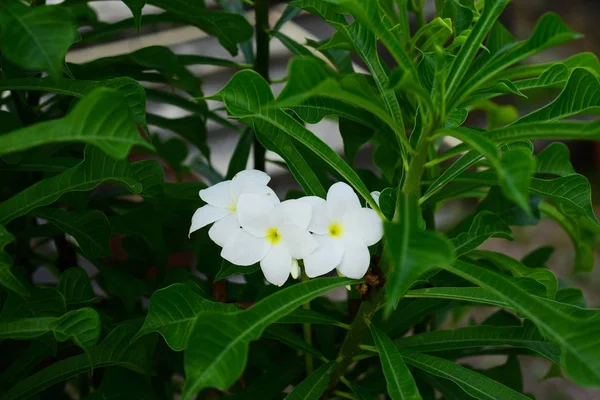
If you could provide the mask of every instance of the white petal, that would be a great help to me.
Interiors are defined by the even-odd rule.
[[[329,188],[327,195],[327,215],[331,221],[336,221],[342,218],[345,214],[361,208],[361,205],[358,197],[352,188],[348,184],[341,182],[337,182]]]
[[[292,256],[285,244],[281,243],[279,245],[273,246],[269,252],[260,263],[261,268],[266,279],[271,283],[277,286],[282,286],[287,280],[290,274],[292,267]]]
[[[217,207],[228,208],[232,206],[234,202],[230,194],[230,189],[231,181],[224,181],[216,184],[206,189],[200,190],[199,195],[202,200],[209,204]]]
[[[254,194],[262,196],[269,200],[273,204],[279,204],[280,201],[276,194],[270,187],[261,185],[247,185],[242,188],[240,194]],[[235,199],[239,199],[239,196],[236,196]]]
[[[318,247],[318,243],[308,231],[308,230],[292,225],[280,227],[281,237],[288,247],[293,257],[297,259],[303,259],[311,254]]]
[[[307,202],[302,202],[298,200],[286,200],[276,207],[275,211],[271,217],[271,221],[278,226],[291,225],[295,225],[306,229],[311,221],[312,211],[312,206]]]
[[[236,213],[241,226],[251,234],[258,237],[262,237],[266,236],[267,231],[270,226],[270,218],[275,207],[266,197],[254,194],[249,194],[245,193],[240,196],[237,206]]]
[[[326,234],[327,232],[329,221],[327,215],[327,210],[326,201],[320,197],[314,196],[307,196],[302,198],[297,201],[306,202],[312,206],[312,213],[311,220],[308,226],[308,230],[314,233],[319,234]]]
[[[379,201],[381,193],[380,191],[375,191],[371,192],[371,195],[378,206],[380,206]]]
[[[243,230],[239,230],[237,235],[233,239],[228,242],[221,252],[222,258],[236,265],[243,266],[253,265],[263,259],[269,251],[270,245],[266,239],[253,236]]]
[[[353,235],[345,235],[343,240],[344,244],[344,253],[341,261],[337,268],[340,273],[347,277],[355,279],[359,279],[363,277],[367,271],[370,264],[370,254],[367,246],[360,237]]]
[[[192,217],[189,233],[190,234],[197,230],[202,228],[207,225],[225,217],[229,214],[229,210],[222,208],[217,207],[210,205],[205,205],[205,206],[198,208]]]
[[[344,245],[342,241],[338,239],[331,239],[330,237],[323,235],[314,235],[314,236],[318,243],[319,247],[310,255],[304,258],[305,271],[308,277],[312,278],[326,274],[336,268],[341,261],[344,250]]]
[[[293,279],[298,279],[300,275],[300,268],[297,260],[296,259],[292,259],[292,262],[291,275]]]
[[[344,226],[347,233],[358,236],[363,239],[364,243],[368,246],[371,246],[380,241],[383,235],[383,222],[376,212],[372,209],[362,208],[362,209],[349,213],[344,216]]]
[[[231,181],[231,186],[230,188],[232,197],[235,198],[244,192],[243,189],[247,186],[266,186],[272,178],[264,172],[257,170],[243,170],[236,174]]]
[[[231,240],[237,233],[237,231],[241,229],[238,220],[236,213],[233,213],[218,221],[211,227],[208,233],[210,238],[217,244],[222,247],[224,247],[230,239]]]

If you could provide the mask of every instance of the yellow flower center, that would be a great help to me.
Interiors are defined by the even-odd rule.
[[[337,238],[341,237],[342,233],[343,233],[343,229],[342,225],[336,222],[333,223],[328,226],[329,235]]]
[[[267,231],[266,237],[269,242],[271,242],[271,244],[276,245],[281,239],[281,235],[278,230],[277,228],[269,228]]]
[[[237,206],[237,200],[233,202],[228,206],[228,211],[229,209],[230,213],[232,213],[236,212]]]

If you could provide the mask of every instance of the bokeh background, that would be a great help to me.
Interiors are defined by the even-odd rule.
[[[528,62],[546,62],[562,59],[579,52],[592,52],[600,55],[600,0],[513,0],[500,20],[520,39],[527,38],[541,14],[552,11],[559,13],[571,28],[586,36],[582,39],[544,53]],[[216,40],[195,29],[162,24],[146,26],[138,34],[132,24],[117,35],[99,38],[83,34],[83,40],[74,47],[68,56],[68,61],[79,62],[126,53],[152,45],[168,46],[180,54],[194,54],[225,58],[231,58],[218,44]],[[516,241],[492,240],[485,246],[519,258],[536,248],[549,245],[555,247],[549,266],[566,282],[582,289],[590,307],[600,307],[600,270],[596,269],[593,273],[572,275],[574,251],[567,235],[551,220],[543,220],[537,227],[515,228]],[[526,391],[543,400],[575,399],[580,400],[600,399],[600,391],[579,388],[562,378],[541,379],[548,373],[548,365],[542,360],[523,359],[524,380]],[[568,142],[575,169],[589,178],[594,190],[593,196],[596,204],[597,215],[600,215],[600,181],[598,172],[600,168],[600,143]],[[224,175],[228,162],[239,137],[239,133],[208,123],[207,134],[214,169]],[[328,38],[333,32],[332,28],[317,17],[302,13],[281,31],[302,44],[308,39],[318,40]],[[231,70],[202,65],[191,70],[202,79],[204,94],[212,94],[224,85],[232,74]],[[112,23],[130,18],[130,11],[119,1],[99,1],[91,3],[100,21]],[[459,201],[450,204],[439,211],[436,217],[440,228],[447,229],[473,208],[474,202]],[[272,62],[270,68],[271,76],[274,81],[284,77],[291,54],[281,43],[274,39],[271,43]],[[309,128],[337,151],[342,151],[342,142],[335,122],[326,120]],[[267,171],[274,177],[272,185],[282,195],[297,186],[292,177],[282,168],[271,162]],[[182,179],[200,179],[210,172],[198,154],[190,148],[186,161],[193,174]],[[149,99],[148,110],[154,114],[171,119],[186,116],[189,112],[175,107],[155,104]],[[515,105],[523,114],[532,107],[541,105],[545,98],[537,97],[515,103],[513,98],[499,98],[500,103]],[[366,145],[358,155],[355,166],[376,170],[371,163],[371,149]],[[273,1],[270,18],[273,24],[285,9],[285,2]],[[502,358],[490,357],[471,361],[479,366],[489,367],[505,362]],[[449,319],[445,324],[466,324],[469,318],[483,319],[489,310],[463,316],[458,322]],[[166,141],[173,133],[151,125],[152,132],[157,133]],[[475,116],[469,120],[469,124],[485,124]],[[145,6],[144,14],[158,12],[156,8]],[[428,17],[433,16],[433,4],[428,4]],[[240,62],[248,62],[241,54],[235,59]],[[278,160],[277,155],[269,154],[267,159]],[[275,92],[281,89],[282,84],[274,84]],[[546,143],[536,143],[536,148],[543,148]],[[210,103],[214,110],[220,105]],[[361,67],[360,61],[356,60],[357,68]],[[209,7],[215,3],[207,0]],[[60,2],[56,0],[47,3]]]

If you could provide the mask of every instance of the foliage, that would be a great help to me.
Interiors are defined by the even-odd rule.
[[[434,399],[439,392],[445,399],[524,399],[519,354],[542,358],[549,368],[548,376],[562,376],[583,387],[600,387],[600,310],[588,308],[580,291],[561,280],[546,265],[553,249],[543,246],[519,261],[505,254],[477,249],[491,238],[514,240],[516,227],[538,224],[543,217],[556,221],[574,244],[573,274],[591,272],[600,225],[594,213],[589,180],[572,168],[568,146],[555,140],[600,140],[600,122],[590,118],[600,111],[600,62],[589,52],[546,64],[530,64],[534,55],[580,37],[553,12],[542,16],[528,39],[518,41],[499,20],[508,0],[435,0],[435,15],[426,15],[422,0],[293,0],[275,25],[268,27],[268,0],[222,0],[214,10],[198,0],[123,0],[132,18],[114,23],[102,22],[85,0],[67,0],[55,6],[42,1],[0,0],[0,370],[0,400],[33,398],[248,399]],[[231,56],[242,54],[246,63],[192,54],[179,54],[161,45],[82,63],[66,63],[67,52],[75,46],[89,46],[157,24],[192,26],[215,38]],[[280,30],[303,11],[316,15],[336,31],[327,41],[299,43]],[[206,138],[209,120],[240,135],[226,172],[216,170]],[[293,53],[283,89],[275,96],[269,77],[269,40],[278,40]],[[216,93],[207,94],[189,67],[201,63],[231,69],[232,79]],[[476,206],[457,224],[443,232],[435,226],[435,212],[455,199],[473,199]],[[258,171],[275,164],[290,171],[301,189],[275,195],[264,172],[245,170],[251,157]],[[344,149],[338,153],[313,133],[309,126],[327,118],[337,122]],[[507,354],[506,364],[490,369],[466,367],[463,358]],[[496,308],[489,318],[458,327],[456,319],[481,307]],[[184,117],[173,119],[147,111],[147,100],[184,111]],[[376,173],[356,167],[355,158],[368,146]],[[522,115],[506,101],[513,99],[532,111]],[[162,13],[142,15],[145,5],[157,6]],[[555,141],[535,153],[533,141]],[[256,28],[243,16],[254,6]],[[462,143],[449,149],[444,138],[456,138]],[[342,299],[327,295],[333,288],[343,293]],[[265,156],[265,149],[277,154],[283,162]],[[358,59],[368,73],[355,72]],[[286,249],[271,257],[279,242]],[[322,277],[335,269],[341,277]],[[158,129],[174,133],[167,140]]]

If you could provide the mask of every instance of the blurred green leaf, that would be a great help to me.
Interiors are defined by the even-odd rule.
[[[61,274],[60,280],[57,289],[64,297],[67,307],[76,307],[89,304],[99,299],[100,298],[96,297],[92,288],[90,280],[85,270],[81,268],[69,268]]]
[[[335,362],[329,362],[322,365],[299,384],[295,386],[293,390],[285,398],[285,400],[318,400],[325,391],[330,379],[330,375],[334,370],[336,365]]]

